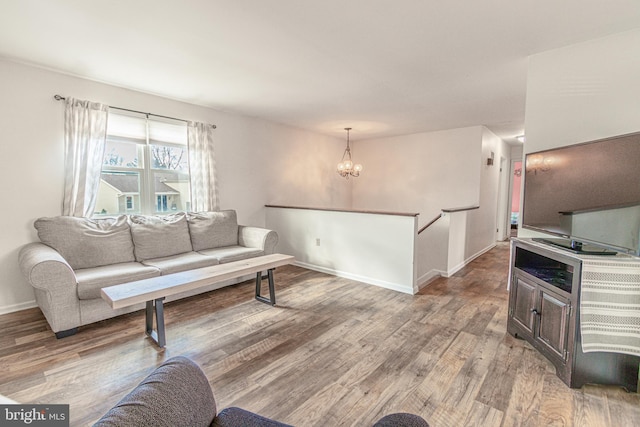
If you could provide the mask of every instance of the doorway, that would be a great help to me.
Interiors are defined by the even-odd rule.
[[[511,169],[510,191],[509,210],[510,214],[509,219],[510,228],[509,237],[517,237],[520,218],[520,201],[522,178],[522,160],[512,160]]]

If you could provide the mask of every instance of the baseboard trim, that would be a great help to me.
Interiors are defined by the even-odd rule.
[[[496,244],[497,243],[493,243],[475,254],[468,258],[464,261],[446,272],[443,277],[447,277],[448,278],[452,276],[471,262],[480,256],[494,248],[495,248]]]
[[[426,273],[419,277],[417,282],[418,284],[418,291],[426,287],[438,278],[440,277],[444,277],[445,272],[436,269],[432,269],[432,270]]]
[[[324,273],[357,281],[408,294],[414,294],[412,287],[408,287],[400,284],[378,280],[373,278],[345,272],[315,265],[297,261],[293,265]],[[417,281],[419,290],[427,286],[433,281],[439,277],[450,277],[469,263],[478,257],[492,249],[496,246],[494,243],[470,257],[462,263],[450,270],[446,272],[434,269],[421,276]],[[22,303],[4,306],[0,306],[0,315],[6,314],[37,307],[35,300]],[[246,276],[238,279],[237,283],[244,281],[253,279],[253,276]]]
[[[324,273],[357,281],[404,293],[413,295],[414,294],[412,286],[407,286],[395,283],[378,280],[373,278],[350,273],[337,270],[303,262],[296,261],[292,264],[300,267]]]
[[[0,306],[0,315],[5,314],[11,313],[23,310],[32,308],[37,307],[36,301],[32,300],[27,302],[16,304],[4,306]]]

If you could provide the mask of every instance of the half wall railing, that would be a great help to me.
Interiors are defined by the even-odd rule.
[[[479,206],[475,205],[477,206],[473,206],[454,208],[450,208],[442,209],[440,214],[439,214],[428,223],[426,225],[419,229],[418,234],[422,233],[424,231],[440,219],[444,214],[465,211],[479,209]]]

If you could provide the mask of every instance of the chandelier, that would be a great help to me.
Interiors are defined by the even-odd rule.
[[[337,172],[343,177],[347,179],[351,176],[358,177],[363,168],[362,164],[354,164],[352,160],[351,152],[349,142],[349,132],[352,128],[344,128],[347,132],[347,145],[343,155],[341,162],[337,166]]]

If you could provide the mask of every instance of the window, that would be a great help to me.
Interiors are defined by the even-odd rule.
[[[110,109],[108,120],[106,146],[95,213],[97,215],[109,215],[129,213],[165,213],[190,210],[190,195],[187,141],[187,126],[185,122]]]
[[[165,212],[168,210],[167,207],[167,195],[157,195],[157,206],[156,210],[160,212]]]

